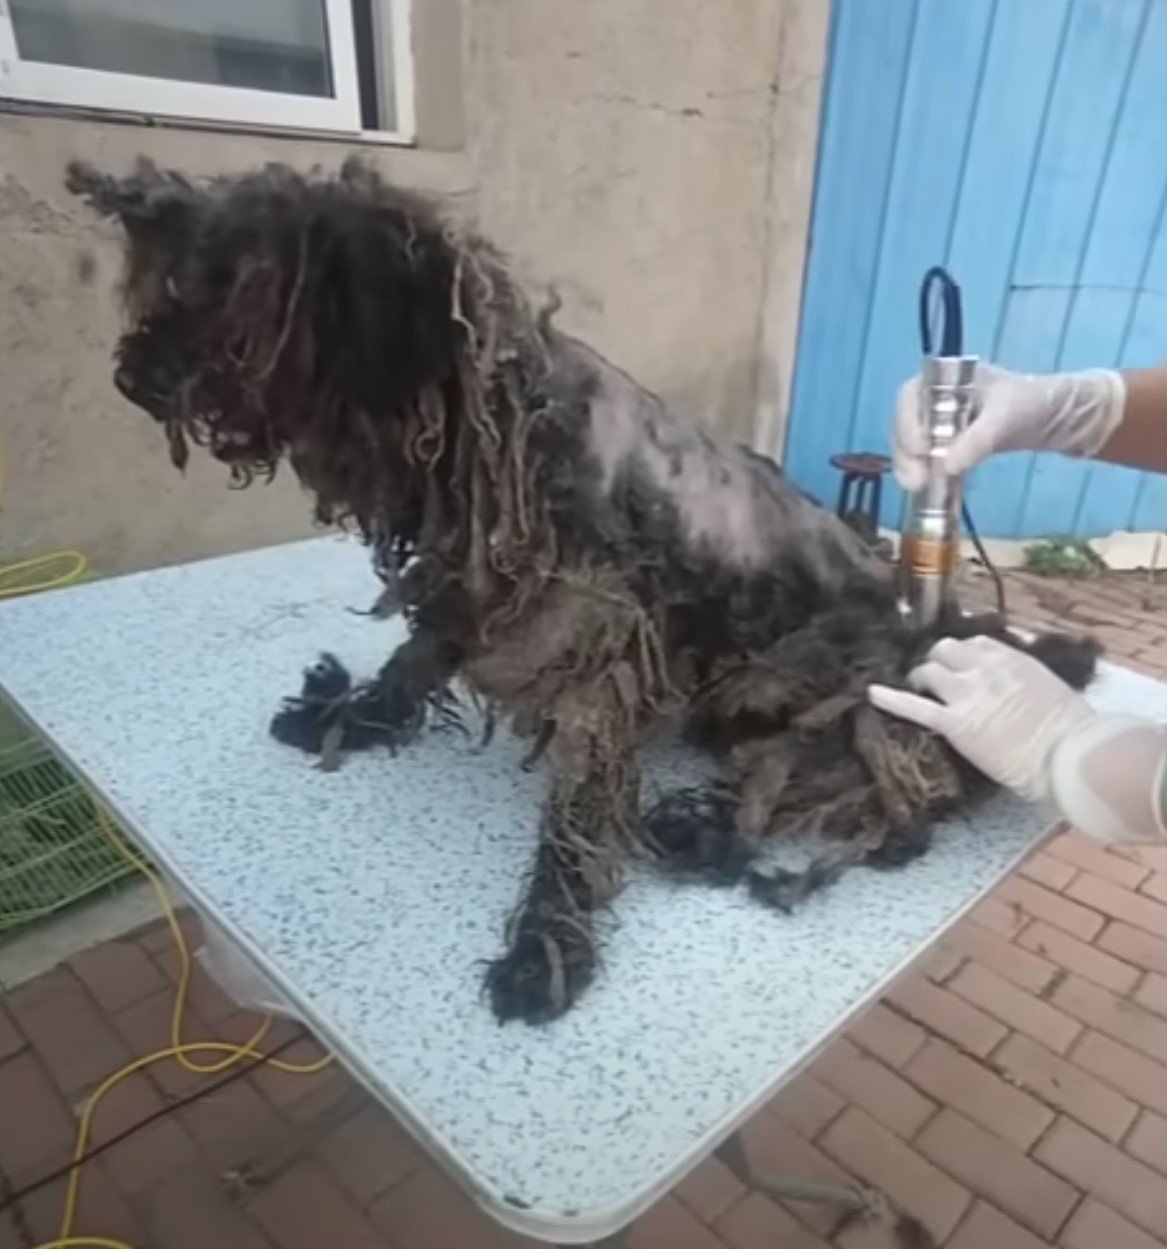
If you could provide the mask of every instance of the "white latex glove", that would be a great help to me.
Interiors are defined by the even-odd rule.
[[[950,448],[945,464],[950,475],[961,475],[993,453],[1002,451],[1049,450],[1085,458],[1097,453],[1123,419],[1127,390],[1121,373],[1109,370],[1042,375],[1019,375],[986,363],[978,366],[983,399],[980,414]],[[927,446],[919,414],[919,377],[904,383],[899,392],[893,442],[893,466],[898,483],[908,492],[920,489],[925,479]]]
[[[937,732],[986,776],[1033,802],[1052,802],[1070,823],[1103,841],[1144,840],[1165,836],[1161,799],[1164,764],[1167,759],[1167,731],[1144,721],[1100,713],[1038,660],[995,639],[978,637],[964,640],[945,639],[936,644],[925,663],[910,674],[910,685],[935,696],[938,701],[905,691],[873,685],[869,695],[875,707]]]

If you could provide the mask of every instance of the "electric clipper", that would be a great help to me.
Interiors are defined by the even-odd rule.
[[[948,450],[974,414],[977,401],[977,358],[964,356],[945,357],[929,356],[924,359],[920,389],[921,423],[927,439],[927,475],[923,486],[908,499],[901,541],[902,609],[916,628],[933,628],[947,615],[957,610],[952,599],[951,583],[959,557],[962,482],[944,471]]]
[[[927,475],[923,486],[906,500],[900,552],[900,610],[906,624],[915,631],[942,631],[945,623],[962,615],[951,586],[959,558],[962,516],[968,517],[962,498],[962,481],[945,473],[945,461],[951,445],[975,418],[979,410],[978,357],[962,354],[963,327],[959,287],[945,270],[936,267],[926,274],[920,292],[920,334],[924,356],[919,394],[920,420],[927,442]],[[943,321],[938,350],[933,350],[933,294],[938,290]]]

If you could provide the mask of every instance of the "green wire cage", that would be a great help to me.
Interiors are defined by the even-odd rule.
[[[96,810],[83,785],[49,749],[32,737],[4,708],[0,706],[0,936],[47,917],[122,880],[134,870],[105,837],[98,822]]]
[[[0,700],[0,938],[52,915],[121,881],[135,870],[103,834],[94,804],[83,785],[52,751],[31,734],[19,717]],[[0,565],[0,587],[5,595],[44,589],[54,581],[22,587],[20,582],[49,576],[45,566],[58,571],[57,584],[73,584],[96,577],[83,558],[68,551],[38,559]]]

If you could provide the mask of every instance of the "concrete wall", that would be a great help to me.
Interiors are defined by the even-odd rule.
[[[368,148],[368,154],[391,178],[440,193],[502,243],[532,280],[555,283],[564,299],[563,321],[650,385],[746,440],[773,439],[781,423],[801,278],[829,0],[580,0],[565,6],[538,0],[462,0],[454,55],[436,67],[430,54],[420,54],[420,149]],[[102,572],[145,567],[291,538],[308,532],[307,508],[292,480],[232,494],[219,468],[195,455],[185,481],[171,471],[160,437],[111,387],[109,354],[119,328],[112,290],[119,269],[115,232],[86,218],[60,190],[62,166],[76,154],[118,169],[142,153],[195,172],[242,168],[270,159],[336,165],[353,145],[0,113],[0,447],[8,464],[0,515],[0,555],[8,557],[64,546],[81,547]],[[442,79],[457,88],[458,110],[425,111]],[[457,150],[434,151],[426,132],[462,136]]]

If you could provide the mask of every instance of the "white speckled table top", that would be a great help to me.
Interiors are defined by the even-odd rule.
[[[614,905],[601,975],[575,1010],[551,1027],[497,1026],[480,992],[481,963],[500,952],[503,927],[534,845],[541,780],[518,770],[519,749],[502,733],[486,751],[457,736],[432,734],[395,760],[383,752],[347,757],[340,771],[327,774],[267,737],[266,723],[281,696],[298,688],[300,669],[322,649],[333,649],[358,676],[372,674],[400,635],[400,625],[355,616],[377,593],[365,551],[346,539],[326,538],[43,594],[0,607],[0,683],[7,694],[90,781],[132,833],[183,887],[257,961],[351,1069],[499,1219],[532,1235],[573,1243],[611,1234],[672,1186],[1035,844],[1051,819],[1005,796],[940,830],[931,853],[901,872],[853,872],[791,919],[758,908],[744,894],[637,878]],[[1167,689],[1149,679],[1109,668],[1093,697],[1111,706],[1167,716]],[[658,777],[692,776],[695,763],[678,753],[655,761]]]

